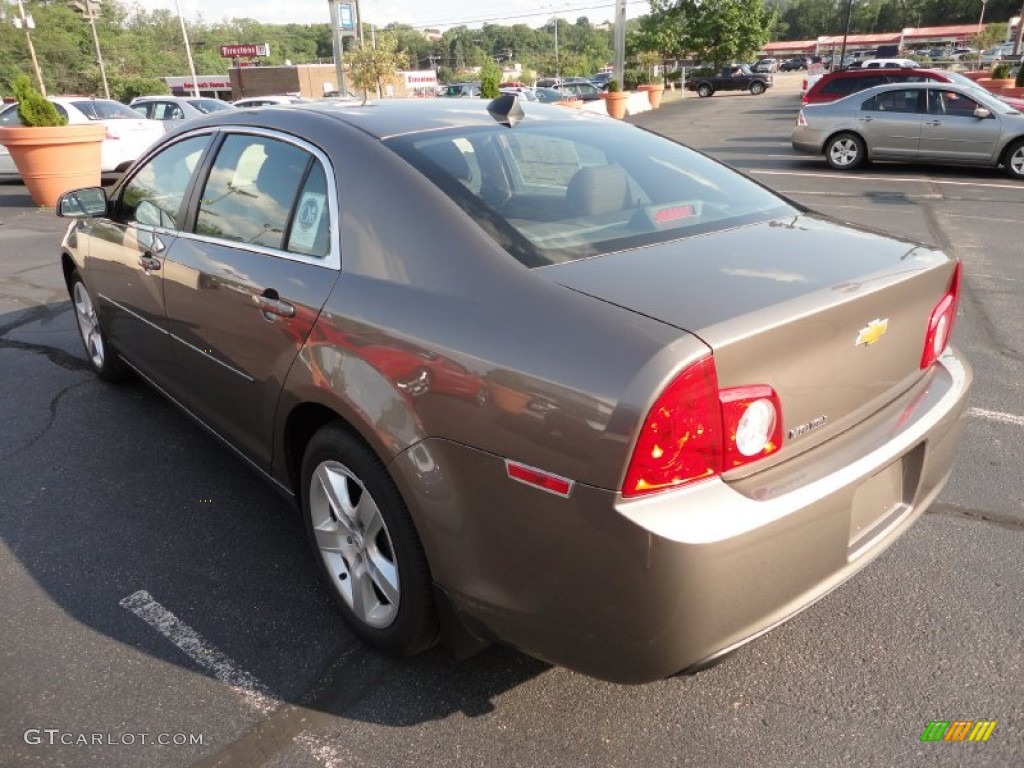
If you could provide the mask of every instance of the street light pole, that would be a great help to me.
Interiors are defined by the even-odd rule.
[[[559,54],[558,31],[558,14],[556,10],[554,17],[554,44],[556,63],[556,80],[560,80],[560,61]]]
[[[178,0],[175,0],[175,5],[181,28],[185,47],[192,81],[192,94],[194,98],[199,98],[198,81],[186,28],[185,23],[181,14]]]
[[[40,92],[43,96],[47,95],[45,86],[30,33],[30,28],[34,27],[34,23],[25,11],[22,0],[17,0],[20,16],[21,25],[25,32],[26,40],[32,62],[39,87]]]
[[[110,99],[110,93],[107,79],[105,71],[105,66],[102,55],[95,22],[95,10],[100,6],[100,0],[73,0],[72,5],[75,9],[83,13],[90,24],[99,66],[105,98]]]
[[[977,31],[977,36],[982,34],[983,21],[988,0],[982,0],[982,6],[981,13],[979,19]]]

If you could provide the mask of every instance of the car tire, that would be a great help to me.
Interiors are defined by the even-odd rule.
[[[838,170],[848,170],[856,168],[865,162],[867,151],[864,141],[855,134],[846,132],[835,135],[826,142],[824,155],[829,166]]]
[[[765,87],[763,83],[759,82],[754,82],[749,86],[749,90],[752,95],[760,95],[764,93]]]
[[[73,272],[69,287],[69,292],[81,341],[90,367],[99,378],[110,383],[122,382],[130,376],[130,371],[120,358],[116,350],[110,342],[101,325],[95,303],[79,273]]]
[[[1014,179],[1020,180],[1024,180],[1024,140],[1018,140],[1007,148],[1004,155],[1003,162],[1005,170],[1008,176]]]
[[[306,531],[322,573],[351,631],[375,650],[405,657],[427,649],[438,641],[438,621],[432,593],[432,580],[423,548],[402,497],[381,461],[360,439],[338,422],[320,429],[310,441],[304,454],[301,476],[301,502]]]
[[[711,85],[706,83],[703,83],[697,86],[697,94],[702,98],[706,98],[712,96],[714,92],[714,90]]]

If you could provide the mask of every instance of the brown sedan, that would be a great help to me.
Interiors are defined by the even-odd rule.
[[[99,188],[68,193],[59,207],[71,221],[60,257],[89,360],[102,379],[139,374],[220,437],[300,508],[317,561],[353,632],[380,650],[409,655],[442,640],[461,653],[495,640],[609,681],[641,682],[702,668],[812,604],[873,559],[909,527],[941,491],[953,465],[971,381],[970,368],[947,343],[956,313],[961,265],[939,250],[835,222],[806,210],[694,151],[620,122],[503,97],[491,103],[449,100],[265,108],[204,117],[167,134],[108,195]]]

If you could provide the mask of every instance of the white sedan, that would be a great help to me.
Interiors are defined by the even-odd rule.
[[[101,172],[109,174],[122,172],[155,141],[164,135],[164,128],[160,122],[142,118],[134,110],[114,100],[61,96],[48,98],[60,114],[66,118],[69,124],[82,124],[94,121],[102,123],[106,128],[106,136],[101,147]],[[0,178],[11,178],[20,176],[6,148],[0,145]],[[9,104],[0,109],[0,126],[15,126],[22,125],[16,104]]]

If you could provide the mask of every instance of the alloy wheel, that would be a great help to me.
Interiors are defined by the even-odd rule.
[[[79,280],[74,284],[73,295],[74,308],[79,329],[84,345],[92,363],[98,369],[102,369],[105,361],[105,348],[95,308],[90,296],[83,283]]]
[[[844,137],[833,142],[829,150],[830,157],[834,165],[841,167],[849,167],[855,164],[859,160],[860,154],[860,150],[856,140],[850,137]]]
[[[400,581],[397,561],[390,533],[376,502],[359,478],[346,466],[336,461],[324,461],[317,466],[310,481],[309,511],[318,550],[332,578],[333,585],[356,618],[370,627],[381,629],[390,626],[397,617],[400,600]]]

